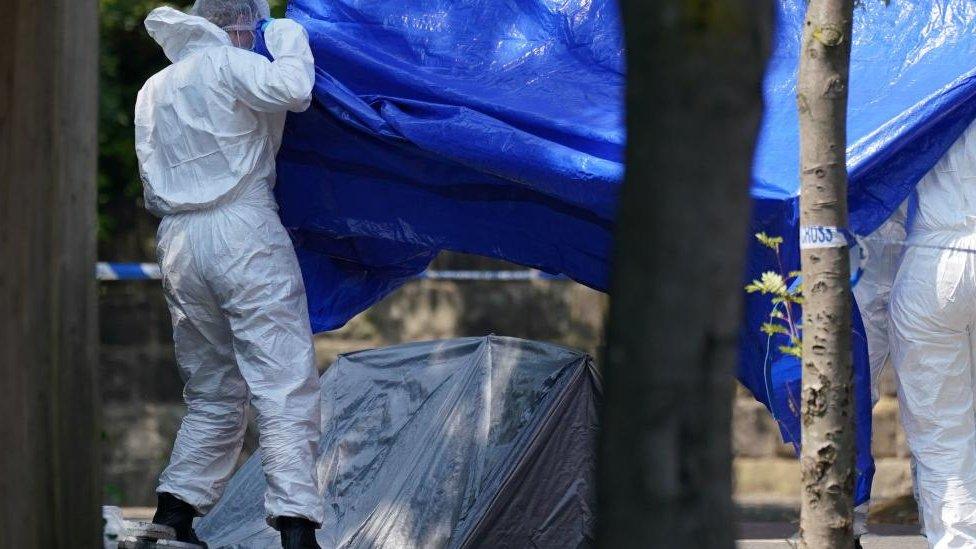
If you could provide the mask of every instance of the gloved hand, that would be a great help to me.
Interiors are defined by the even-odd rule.
[[[254,34],[255,38],[251,51],[265,56],[269,58],[269,60],[273,60],[267,50],[265,38],[265,34],[269,26],[274,21],[273,17],[259,20],[255,24]]]
[[[260,33],[264,33],[269,25],[274,21],[274,18],[269,18],[265,19],[262,19],[256,22],[256,32]]]

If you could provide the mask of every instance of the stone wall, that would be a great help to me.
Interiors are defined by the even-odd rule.
[[[735,491],[737,495],[748,497],[764,496],[799,500],[800,470],[792,446],[783,443],[777,426],[764,406],[753,399],[745,389],[739,385],[733,411],[733,449],[735,457],[734,472]],[[912,493],[909,454],[898,417],[898,404],[892,370],[887,367],[882,378],[881,397],[873,412],[872,450],[876,460],[876,474],[872,493],[874,498],[881,500],[895,499]]]
[[[169,316],[157,282],[105,282],[100,287],[101,366],[106,448],[106,501],[131,506],[153,505],[156,478],[165,463],[184,407],[180,404],[182,384],[174,364]],[[324,370],[338,354],[410,341],[495,334],[554,342],[577,348],[599,357],[607,305],[606,296],[571,282],[472,282],[422,281],[410,283],[339,330],[316,337],[316,350],[320,368]],[[764,408],[740,387],[735,398],[733,436],[737,495],[748,497],[795,498],[799,491],[799,469],[791,447],[780,442],[778,429]],[[894,387],[889,378],[884,387],[885,396],[875,410],[875,452],[879,462],[875,493],[885,498],[910,493],[907,453],[898,423]],[[444,269],[509,269],[518,267],[484,259],[453,254],[440,258],[435,266]],[[256,438],[252,426],[245,446],[246,454],[256,446]]]
[[[182,384],[174,361],[169,316],[158,282],[103,282],[100,288],[101,360],[101,388],[104,401],[106,502],[129,506],[153,505],[156,478],[166,462],[183,410],[181,400]],[[424,280],[410,283],[338,331],[318,336],[315,342],[319,367],[323,370],[343,353],[413,341],[494,334],[554,342],[587,351],[596,356],[602,341],[607,302],[605,295],[568,281],[496,282],[460,282]],[[445,269],[520,269],[500,262],[452,254],[439,259],[435,267]],[[255,447],[257,441],[251,425],[245,447],[245,455]]]

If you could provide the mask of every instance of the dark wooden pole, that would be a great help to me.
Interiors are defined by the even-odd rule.
[[[834,228],[847,229],[846,121],[853,8],[852,0],[810,0],[807,11],[798,80],[798,98],[801,152],[801,259],[804,291],[801,407],[802,433],[801,471],[803,487],[801,503],[801,547],[821,549],[843,549],[853,547],[853,492],[855,472],[854,423],[852,385],[850,264],[847,246]]]
[[[722,0],[692,3],[681,0],[622,0],[628,56],[627,124],[628,128],[627,174],[620,208],[607,356],[605,360],[606,394],[599,468],[599,546],[605,548],[732,548],[735,535],[731,501],[730,421],[733,373],[737,348],[749,208],[748,194],[752,156],[761,109],[761,83],[773,6],[765,0]]]
[[[99,506],[101,490],[96,378],[96,305],[94,271],[95,254],[98,57],[98,2],[94,0],[9,0],[3,7],[5,44],[0,50],[0,503],[0,548],[38,548],[99,547],[101,524]]]

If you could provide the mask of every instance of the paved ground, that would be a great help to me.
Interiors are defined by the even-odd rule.
[[[739,536],[738,549],[794,549],[795,545],[789,541],[796,533],[799,520],[799,500],[795,498],[777,498],[760,495],[756,497],[736,497],[736,518],[739,525]],[[872,502],[869,523],[870,534],[862,538],[863,549],[927,549],[927,544],[919,532],[914,501],[910,496],[889,500]]]
[[[788,541],[796,532],[797,515],[791,505],[767,505],[760,509],[757,507],[739,506],[740,540],[737,544],[737,549],[795,549],[795,545]],[[917,525],[872,524],[869,529],[873,533],[861,539],[864,549],[928,549],[925,540],[917,534],[918,529]],[[123,509],[125,518],[133,520],[151,520],[154,509],[130,507]]]
[[[737,544],[737,549],[795,549],[796,545],[788,540],[796,533],[796,525],[788,522],[750,522],[740,524],[740,535],[742,539]],[[871,525],[870,529],[872,533],[861,538],[864,549],[927,549],[927,545],[923,537],[917,534],[917,525]]]
[[[864,549],[927,549],[928,545],[922,536],[884,536],[870,535],[862,538],[862,545]],[[785,540],[740,540],[737,544],[737,549],[795,549],[797,545]]]

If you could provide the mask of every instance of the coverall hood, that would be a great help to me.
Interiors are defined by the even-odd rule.
[[[173,63],[149,79],[140,92],[136,102],[135,117],[135,141],[146,203],[151,212],[159,216],[204,209],[246,198],[275,207],[271,192],[275,179],[275,155],[280,144],[286,113],[304,111],[309,105],[314,84],[314,64],[306,32],[299,24],[287,19],[277,20],[267,26],[264,35],[267,47],[274,60],[234,46],[226,32],[209,20],[167,8],[159,8],[151,13],[145,23],[147,30],[162,47]]]
[[[192,54],[207,48],[226,46],[233,46],[227,33],[209,21],[201,17],[186,14],[170,7],[161,7],[152,11],[145,21],[145,25],[150,35],[163,49],[168,59],[174,63]]]

